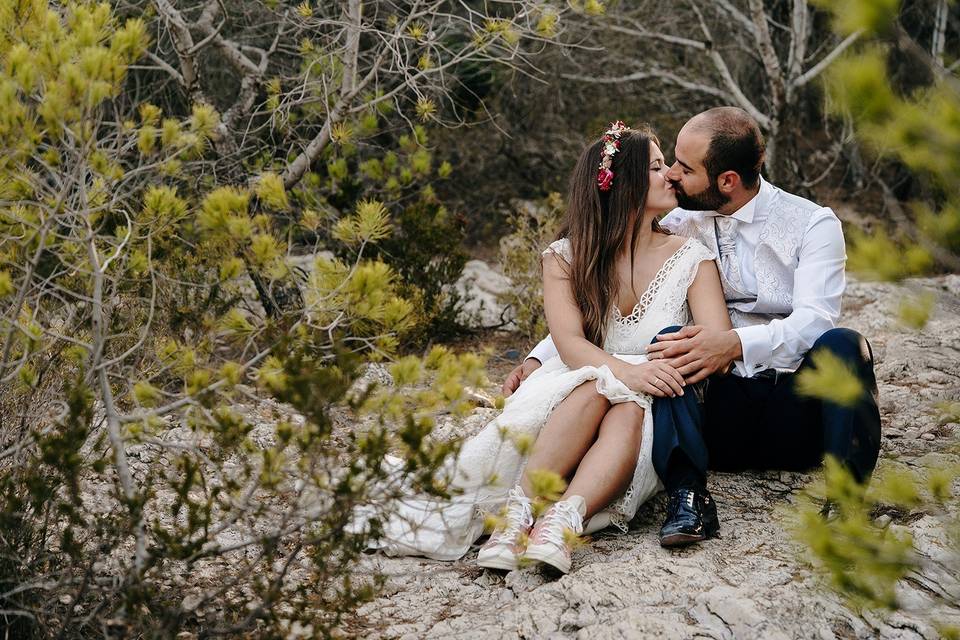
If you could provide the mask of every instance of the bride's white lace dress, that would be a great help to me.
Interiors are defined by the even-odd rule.
[[[453,560],[462,557],[483,532],[483,512],[498,512],[505,501],[509,490],[519,482],[526,461],[514,444],[519,435],[535,439],[554,408],[573,390],[587,380],[596,380],[596,389],[614,403],[635,402],[645,409],[641,450],[632,482],[623,495],[584,525],[586,534],[612,524],[624,531],[640,505],[659,490],[660,484],[651,460],[653,433],[650,396],[632,391],[615,377],[607,366],[570,369],[557,356],[546,362],[525,380],[514,394],[507,399],[502,413],[464,444],[457,459],[450,464],[451,487],[459,493],[450,500],[411,495],[395,505],[395,512],[384,526],[384,536],[374,545],[389,555],[420,555],[439,560]],[[687,240],[661,267],[631,313],[623,317],[616,307],[608,321],[604,350],[632,364],[646,361],[645,348],[659,331],[668,326],[688,324],[690,317],[686,293],[695,276],[700,262],[715,258],[704,245],[692,238]],[[568,262],[571,258],[569,240],[563,239],[552,243],[543,254],[555,253]]]

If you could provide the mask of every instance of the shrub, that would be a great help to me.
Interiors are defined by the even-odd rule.
[[[374,595],[380,579],[358,575],[355,562],[377,529],[353,534],[347,526],[358,503],[381,510],[404,485],[435,493],[445,489],[434,473],[457,444],[436,442],[431,431],[437,412],[462,414],[469,405],[463,387],[482,384],[482,364],[475,356],[436,355],[405,371],[397,385],[348,391],[374,361],[390,359],[418,320],[395,269],[363,252],[391,232],[387,207],[375,199],[358,202],[341,221],[316,216],[316,230],[357,250],[349,262],[317,251],[296,295],[277,302],[292,269],[289,221],[299,197],[267,168],[249,183],[216,185],[206,178],[206,156],[218,140],[220,114],[202,103],[180,118],[148,103],[119,99],[127,71],[147,47],[146,29],[138,18],[119,22],[107,4],[29,2],[0,4],[0,56],[0,331],[0,601],[10,637],[174,637],[182,630],[204,635],[330,635],[354,606]],[[410,402],[409,384],[429,384],[435,375],[445,391]],[[398,452],[407,462],[399,474],[382,464],[386,451]],[[255,313],[255,298],[278,303],[270,314]],[[371,414],[357,429],[352,409]],[[250,275],[257,292],[240,284]]]
[[[503,273],[514,283],[511,290],[502,296],[501,302],[513,309],[518,332],[526,338],[539,339],[546,335],[547,330],[543,307],[541,252],[556,238],[564,208],[563,202],[559,194],[553,193],[540,203],[521,203],[509,220],[513,232],[500,240],[500,260]]]
[[[853,120],[858,138],[879,155],[897,158],[927,185],[933,195],[929,202],[914,203],[918,225],[909,224],[903,211],[894,211],[906,232],[892,238],[884,232],[856,236],[850,251],[850,266],[864,276],[896,281],[929,271],[936,262],[956,268],[960,263],[956,254],[960,224],[960,124],[960,96],[956,74],[943,66],[943,50],[938,51],[939,61],[913,40],[900,22],[900,3],[895,0],[846,0],[822,4],[833,12],[837,31],[862,36],[860,48],[837,63],[826,84],[833,103]],[[953,494],[959,470],[919,464],[908,470],[892,461],[883,461],[869,492],[859,485],[832,459],[827,465],[823,486],[810,490],[814,498],[801,509],[797,537],[808,545],[813,560],[830,578],[830,585],[858,606],[894,610],[911,608],[897,597],[898,584],[915,572],[945,569],[955,575],[960,562],[960,533]],[[907,529],[896,524],[879,524],[874,517],[889,514],[933,514],[949,541],[946,552],[934,560],[919,553]],[[839,363],[822,362],[826,369],[803,382],[807,392],[843,405],[858,395]],[[932,84],[904,94],[888,76],[889,60],[901,56],[925,71]],[[923,294],[900,301],[900,322],[918,329],[924,326],[935,303],[931,295]],[[910,611],[930,621],[944,637],[960,638],[960,629],[947,624],[927,608]],[[923,587],[933,604],[955,609],[956,595]],[[813,505],[828,501],[835,517],[825,519]],[[954,408],[948,403],[940,409],[951,415]],[[945,29],[946,13],[939,29]]]

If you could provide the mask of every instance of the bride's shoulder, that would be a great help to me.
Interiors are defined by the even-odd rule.
[[[674,234],[671,238],[674,243],[673,247],[675,251],[679,252],[681,251],[690,258],[691,262],[699,263],[704,260],[711,260],[716,258],[715,253],[711,250],[699,240],[693,237]]]
[[[690,238],[677,234],[672,233],[666,236],[667,249],[672,252],[675,252],[684,247],[684,246]]]
[[[687,252],[690,248],[691,240],[697,242],[691,238],[677,234],[672,233],[668,234],[664,234],[662,249],[667,255],[678,258],[683,254]]]
[[[547,255],[554,254],[560,257],[568,263],[572,261],[572,252],[570,242],[568,238],[561,238],[551,243],[547,248],[543,250],[542,255],[547,256]]]
[[[714,260],[718,257],[715,252],[700,241],[700,240],[691,237],[685,239],[685,244],[688,245],[688,249],[696,262],[701,262],[707,260]]]

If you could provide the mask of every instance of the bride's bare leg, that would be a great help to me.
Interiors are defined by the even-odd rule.
[[[607,411],[601,422],[597,439],[583,457],[563,497],[565,499],[573,495],[582,496],[586,503],[586,520],[605,508],[627,488],[633,477],[638,459],[642,437],[644,410],[633,402],[625,402],[614,406]]]
[[[526,495],[533,496],[528,474],[529,470],[545,470],[552,471],[565,478],[573,472],[596,438],[598,429],[610,407],[608,400],[597,392],[595,380],[588,380],[576,388],[555,408],[542,429],[532,448],[527,465],[521,480],[521,486]]]

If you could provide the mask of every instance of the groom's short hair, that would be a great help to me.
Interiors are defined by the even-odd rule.
[[[724,171],[736,171],[745,187],[752,188],[757,185],[763,164],[765,152],[765,142],[757,122],[744,110],[734,107],[718,107],[699,113],[694,119],[695,126],[709,135],[710,140],[703,163],[712,181]]]

